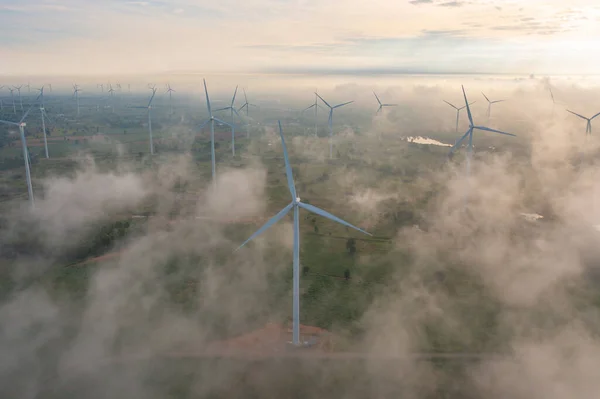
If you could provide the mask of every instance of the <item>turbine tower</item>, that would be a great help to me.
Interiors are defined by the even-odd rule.
[[[492,132],[515,137],[516,135],[504,132],[486,127],[482,126],[474,125],[473,119],[465,91],[462,85],[462,89],[468,116],[469,120],[469,128],[465,134],[458,140],[450,150],[449,155],[452,156],[455,151],[468,136],[468,147],[466,169],[467,176],[471,175],[470,174],[470,164],[472,156],[473,148],[473,133],[475,129],[479,130]]]
[[[318,108],[322,108],[318,103],[318,96],[315,91],[315,99],[314,103],[309,106],[302,111],[302,113],[314,107],[315,125],[315,137],[319,136],[318,135]]]
[[[33,103],[26,113],[22,117],[19,122],[15,122],[3,120],[0,120],[0,124],[1,123],[19,127],[20,136],[22,144],[24,161],[25,165],[26,175],[26,181],[27,185],[29,202],[31,207],[33,208],[34,204],[33,190],[32,188],[30,167],[29,158],[29,152],[27,146],[24,130],[26,123],[24,122],[33,107]]]
[[[167,92],[169,95],[170,113],[173,114],[172,97],[172,92],[175,92],[175,90],[171,88],[170,84],[167,84]]]
[[[491,108],[492,104],[493,104],[505,101],[506,100],[500,100],[490,101],[488,97],[482,92],[483,96],[484,96],[488,103],[487,113],[486,113],[488,120],[488,122],[491,116]]]
[[[209,119],[199,126],[201,130],[206,124],[210,123],[211,139],[211,156],[212,178],[213,184],[216,188],[216,167],[215,152],[214,129],[214,120],[220,123],[234,128],[226,122],[214,117],[212,113],[209,97],[205,80],[204,78],[203,80],[206,97],[206,100]]]
[[[44,141],[45,153],[46,160],[47,159],[49,158],[49,154],[47,141],[47,137],[45,121],[44,95],[44,87],[43,85],[40,89],[36,89],[40,92],[39,99],[40,97],[40,109],[42,125]]]
[[[77,117],[79,117],[80,111],[79,93],[81,90],[77,84],[74,84],[73,87],[73,95],[76,99],[77,109]]]
[[[556,104],[551,87],[549,87],[550,94],[552,101],[553,105],[552,110],[552,115],[555,115],[555,106]]]
[[[235,109],[234,104],[238,88],[238,86],[236,86],[230,105],[226,107],[215,110],[215,112],[220,111],[230,110],[232,124],[228,126],[231,126],[232,140],[232,155],[235,156],[235,140],[234,113],[241,119],[239,115],[237,110]]]
[[[464,106],[460,108],[457,107],[445,100],[442,100],[446,103],[452,107],[457,111],[456,122],[456,133],[458,133],[458,127],[459,121],[460,111],[466,107],[467,106]],[[473,101],[473,102],[468,105],[471,105],[473,104],[477,101]]]
[[[330,152],[330,159],[333,159],[332,152],[333,129],[332,127],[333,115],[334,109],[336,109],[351,103],[354,101],[351,101],[343,103],[333,106],[329,105],[324,99],[315,92],[315,95],[324,102],[325,105],[330,109],[329,114],[329,116],[328,120],[330,137],[329,136]]]
[[[399,105],[397,104],[387,104],[381,103],[380,99],[379,98],[375,92],[373,92],[374,95],[379,105],[379,107],[377,110],[376,114],[380,114],[379,113],[383,108],[384,107],[390,107]]]
[[[246,240],[237,250],[238,250],[265,231],[280,220],[293,209],[293,313],[293,337],[292,341],[293,345],[297,346],[301,345],[300,340],[300,262],[299,258],[300,244],[299,219],[299,212],[300,208],[329,219],[333,221],[361,232],[370,236],[371,234],[321,209],[309,204],[301,202],[297,194],[294,183],[291,166],[290,165],[286,146],[283,135],[280,120],[279,123],[279,131],[282,143],[288,186],[291,196],[292,201]]]
[[[567,109],[567,111],[587,121],[586,126],[586,137],[588,134],[591,135],[592,131],[591,121],[595,118],[600,115],[600,113],[595,114],[595,115],[590,118],[588,118],[586,117],[571,111]]]
[[[148,128],[149,132],[150,152],[152,156],[154,153],[153,140],[152,131],[151,116],[152,102],[155,96],[157,90],[156,88],[152,88],[152,94],[149,101],[148,105],[144,107],[145,106],[135,106],[130,108],[145,109],[149,110],[148,111]],[[112,86],[111,89],[112,91]]]

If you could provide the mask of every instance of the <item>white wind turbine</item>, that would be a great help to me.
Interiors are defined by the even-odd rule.
[[[21,85],[19,86],[14,86],[14,90],[15,88],[18,92],[19,99],[21,111],[23,111],[23,106],[21,94],[21,89],[23,86]]]
[[[214,112],[221,111],[230,110],[232,124],[230,125],[231,129],[232,137],[232,155],[235,156],[235,140],[234,113],[241,119],[237,111],[234,106],[236,96],[238,88],[238,86],[236,86],[230,105],[226,107],[214,110],[216,111]]]
[[[309,106],[302,111],[301,113],[302,113],[312,108],[314,108],[315,123],[315,137],[319,136],[318,135],[318,108],[322,108],[318,103],[318,96],[315,91],[315,99],[314,103]]]
[[[171,88],[170,84],[168,82],[167,84],[167,92],[169,95],[170,113],[173,114],[172,97],[172,92],[175,92],[175,90]]]
[[[300,346],[300,245],[299,214],[300,208],[312,213],[319,215],[347,227],[354,229],[370,236],[371,234],[353,225],[330,213],[310,204],[301,201],[296,191],[292,171],[280,122],[278,122],[279,126],[279,130],[284,158],[288,186],[291,196],[292,201],[253,234],[241,245],[236,249],[238,250],[252,240],[260,235],[284,217],[293,209],[293,307],[292,311],[293,315],[293,334],[292,343],[296,346]]]
[[[77,111],[77,117],[79,117],[80,111],[79,93],[81,90],[77,84],[73,84],[73,95],[76,99]]]
[[[245,103],[238,109],[238,111],[242,111],[245,107],[246,109],[246,115],[247,121],[246,119],[247,134],[247,138],[249,138],[249,108],[250,106],[258,108],[258,106],[254,104],[249,103],[248,100],[245,90],[246,89],[243,89],[244,99]]]
[[[150,152],[152,156],[154,153],[153,141],[152,130],[151,111],[152,109],[152,102],[155,96],[157,90],[154,86],[151,90],[152,90],[152,94],[149,101],[148,105],[144,107],[145,106],[135,106],[130,108],[145,109],[149,110],[148,111],[148,126],[149,132],[150,148]]]
[[[379,105],[378,110],[377,108],[376,114],[380,114],[378,113],[385,107],[391,107],[399,105],[397,104],[387,104],[381,103],[380,99],[379,98],[375,92],[373,92],[374,95]]]
[[[505,101],[506,100],[500,100],[490,101],[488,97],[482,92],[483,96],[484,96],[488,103],[487,113],[488,122],[491,116],[491,108],[492,104],[493,104]]]
[[[44,87],[43,85],[40,89],[36,89],[40,92],[39,99],[40,97],[40,109],[42,125],[44,141],[45,152],[45,156],[48,160],[49,154],[47,141],[47,137],[45,121],[44,95]]]
[[[351,101],[343,103],[333,106],[329,105],[322,97],[315,92],[315,95],[324,102],[325,105],[330,109],[328,121],[329,127],[330,139],[329,137],[330,151],[330,159],[333,159],[332,152],[333,130],[332,125],[333,118],[333,114],[334,110],[341,107],[354,102],[355,101]]]
[[[33,188],[32,190],[31,175],[29,157],[29,152],[27,146],[24,129],[26,125],[25,120],[33,107],[33,103],[28,110],[22,117],[19,122],[15,122],[3,120],[0,120],[0,124],[1,123],[18,127],[19,129],[23,152],[26,174],[26,180],[28,192],[29,202],[32,209],[34,205]]]
[[[209,97],[205,80],[204,78],[203,81],[205,91],[207,107],[209,119],[199,126],[201,130],[206,124],[210,123],[211,147],[211,156],[212,178],[213,184],[216,188],[216,166],[215,151],[214,128],[214,121],[229,126],[233,128],[230,124],[219,119],[213,116]]]

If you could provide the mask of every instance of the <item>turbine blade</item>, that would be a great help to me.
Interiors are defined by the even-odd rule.
[[[12,125],[17,126],[19,126],[19,123],[13,122],[12,121],[0,120],[0,123]]]
[[[501,131],[485,127],[481,126],[473,126],[473,129],[477,129],[481,130],[486,131],[497,133],[511,136],[516,137],[516,135],[514,134],[508,133]]]
[[[286,173],[288,184],[289,189],[292,196],[292,200],[296,200],[297,196],[291,168],[289,161],[287,149],[284,138],[280,121],[278,121],[280,135],[282,143],[282,147],[284,155]]]
[[[306,111],[316,106],[316,104],[313,104],[308,107],[302,110],[302,112]]]
[[[585,120],[587,120],[589,119],[581,115],[571,111],[567,109],[567,111]]]
[[[319,95],[315,92],[315,95],[325,103],[325,105],[326,105],[331,109],[332,107]]]
[[[467,137],[471,131],[471,128],[469,128],[467,132],[451,147],[450,152],[451,153],[453,153]]]
[[[314,206],[306,203],[299,202],[297,205],[311,212],[319,215],[329,219],[350,228],[354,229],[363,233],[367,235],[372,236],[373,235],[343,220],[332,214]]]
[[[493,104],[494,103],[504,102],[506,100],[498,100],[490,102]]]
[[[443,101],[455,109],[458,110],[458,108],[452,104],[445,100],[443,100]]]
[[[205,90],[207,105],[208,112],[210,117],[212,117],[212,114],[210,102],[208,93],[205,79],[203,79],[204,86]]]
[[[464,88],[464,86],[461,86],[462,88],[464,98],[467,110],[468,116],[470,123],[471,126],[473,126],[473,120],[471,112],[467,98]]]
[[[247,95],[246,94],[245,89],[243,89],[244,96],[246,104],[248,103],[247,99]]]
[[[488,102],[490,102],[490,101],[486,95],[482,92],[483,95]]]
[[[388,106],[398,106],[398,104],[382,104],[382,106],[385,106],[383,107]]]
[[[600,115],[600,112],[596,114],[590,118],[590,121],[594,119],[595,118]]]
[[[200,125],[198,130],[202,130],[210,121],[210,119],[204,122]]]
[[[551,87],[549,87],[549,89],[553,103],[555,103],[555,101]]]
[[[333,107],[334,108],[338,108],[349,104],[354,102],[354,100],[352,101],[347,102],[340,104],[339,104]]]
[[[382,105],[382,104],[379,98],[374,91],[373,93],[375,96],[379,104]]]
[[[216,121],[222,124],[229,126],[230,128],[234,128],[235,127],[231,124],[217,118],[212,118]]]
[[[231,105],[231,107],[233,107],[235,102],[236,95],[238,90],[238,86],[236,84],[236,86],[232,100]]]
[[[217,112],[218,111],[222,111],[231,109],[233,107],[226,107],[222,108],[216,109],[213,111]]]
[[[277,214],[274,216],[253,234],[243,243],[236,249],[236,251],[240,249],[248,243],[260,235],[270,227],[276,223],[280,220],[290,211],[293,206],[293,203],[290,203]]]
[[[247,103],[243,105],[237,110],[240,111],[249,105]]]
[[[155,97],[156,91],[156,90],[154,87],[152,90],[153,92],[148,104],[148,107],[150,107],[154,97]]]

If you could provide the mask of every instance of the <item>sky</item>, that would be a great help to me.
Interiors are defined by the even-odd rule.
[[[64,0],[0,0],[0,75],[22,76],[181,73],[250,73],[383,74],[408,73],[570,74],[574,75],[595,74],[600,59],[600,4],[595,0],[463,0],[368,0],[174,0],[170,1]]]

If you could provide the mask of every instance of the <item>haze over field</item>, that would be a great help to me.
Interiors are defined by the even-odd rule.
[[[600,161],[600,118],[591,120],[592,134],[586,134],[586,118],[600,113],[600,79],[595,67],[600,59],[600,6],[590,0],[470,1],[418,0],[404,2],[227,0],[216,3],[189,0],[161,1],[8,0],[0,8],[0,121],[18,121],[29,108],[22,144],[18,125],[0,124],[0,397],[12,398],[63,398],[322,397],[501,398],[595,399],[600,391],[600,296],[596,287],[600,281]],[[235,251],[256,230],[291,201],[278,122],[282,127],[297,195],[303,203],[319,207],[374,235],[370,237],[301,209],[299,219],[300,323],[330,331],[293,349],[288,337],[246,336],[246,348],[219,352],[223,344],[267,326],[287,325],[292,315],[293,220],[285,217],[246,246]],[[469,128],[469,111],[474,124],[517,135],[513,137],[477,129],[470,158],[467,140],[456,144]],[[198,127],[214,115],[216,181],[212,181],[210,125]],[[35,206],[28,205],[25,164],[31,169]],[[327,105],[350,103],[336,109],[329,126]],[[227,110],[237,89],[234,118]],[[235,124],[235,156],[230,128],[224,122]],[[46,128],[49,156],[43,151]],[[44,86],[43,104],[36,89]]]

